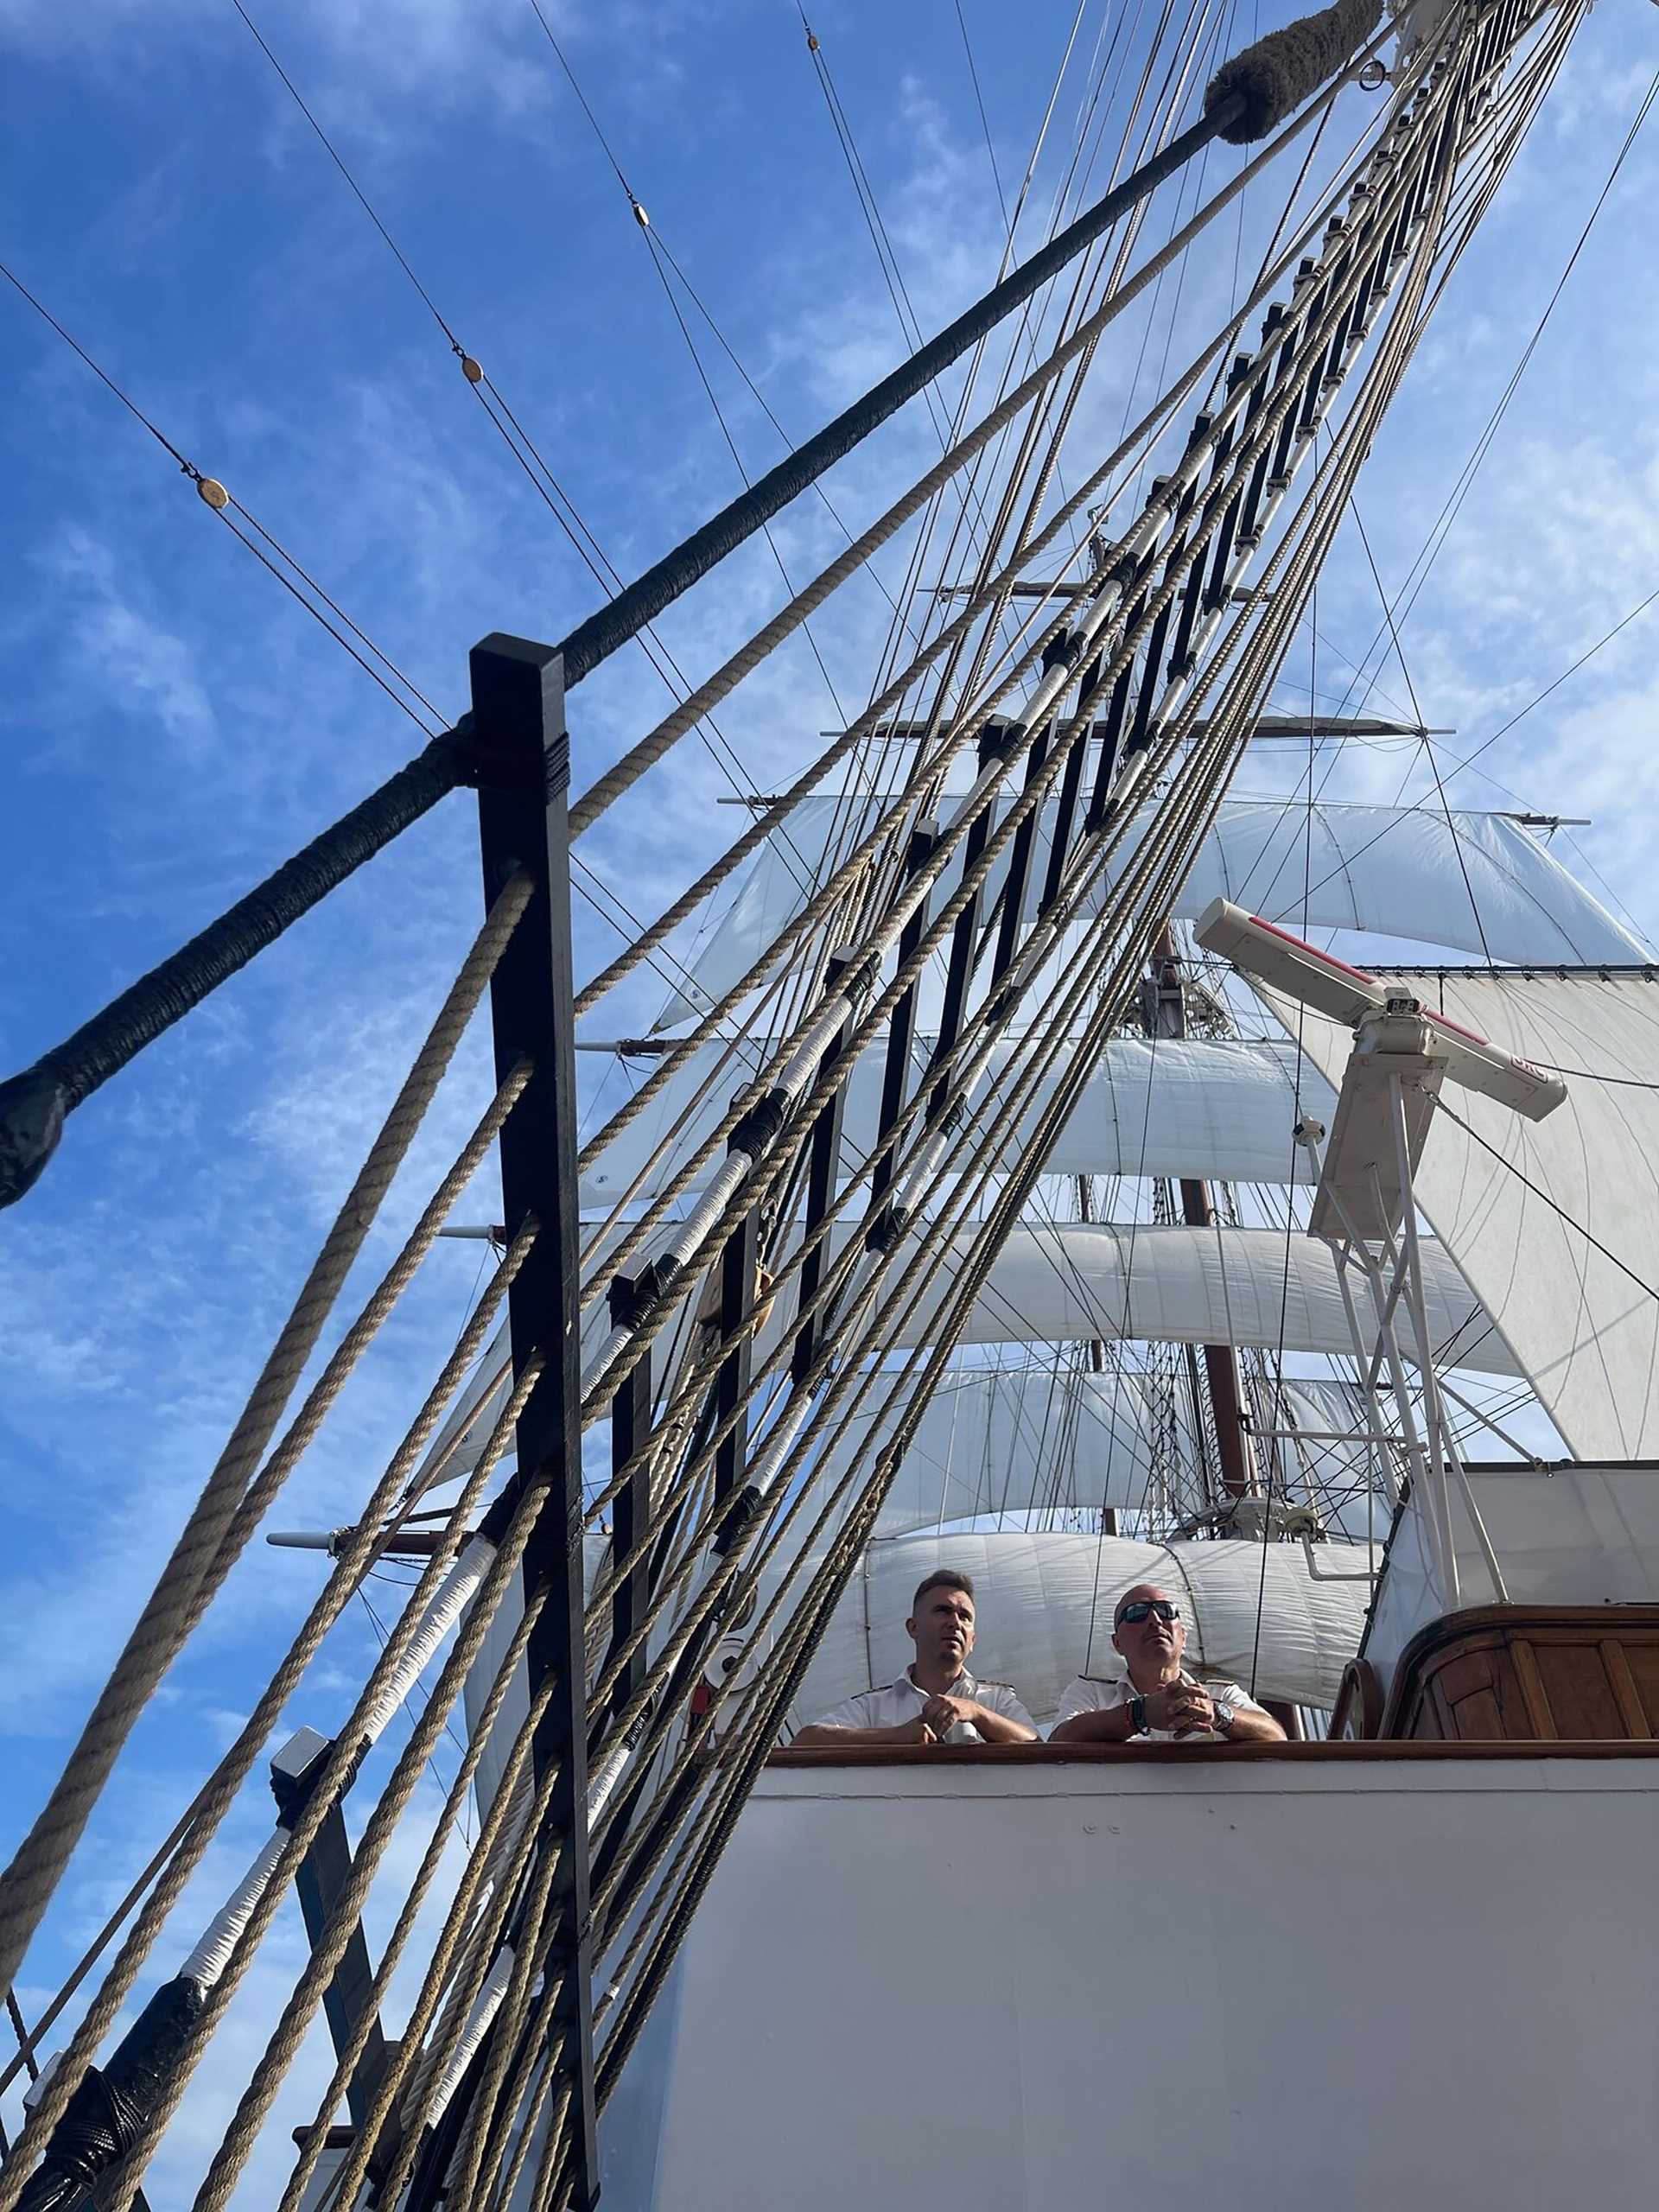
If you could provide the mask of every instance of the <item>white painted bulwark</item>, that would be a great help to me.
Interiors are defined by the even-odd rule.
[[[1651,2202],[1659,2160],[1659,1920],[1650,1891],[1659,1818],[1659,1756],[1367,1758],[1317,1752],[1267,1760],[1212,1753],[1175,1761],[773,1769],[750,1802],[603,2126],[607,2212],[1091,2212],[1122,2202],[1173,2212],[1552,2212],[1582,2204],[1622,2212]]]

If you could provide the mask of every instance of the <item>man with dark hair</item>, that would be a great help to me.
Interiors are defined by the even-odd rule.
[[[1055,1742],[1122,1743],[1135,1738],[1166,1741],[1213,1736],[1229,1742],[1283,1740],[1284,1730],[1236,1684],[1203,1685],[1180,1666],[1186,1633],[1179,1604],[1156,1586],[1139,1585],[1122,1594],[1115,1608],[1112,1643],[1125,1662],[1123,1672],[1099,1677],[1078,1676],[1065,1694],[1049,1739]]]
[[[976,1618],[972,1582],[966,1574],[943,1567],[927,1575],[917,1588],[906,1628],[915,1646],[915,1660],[892,1686],[853,1696],[794,1737],[794,1746],[841,1746],[855,1744],[1022,1743],[1036,1740],[1037,1732],[1020,1700],[1007,1685],[977,1680],[965,1669],[976,1637]]]

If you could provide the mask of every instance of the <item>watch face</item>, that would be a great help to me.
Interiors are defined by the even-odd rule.
[[[1216,1701],[1213,1709],[1217,1721],[1224,1727],[1230,1727],[1233,1723],[1236,1717],[1235,1709],[1230,1705],[1222,1701]]]

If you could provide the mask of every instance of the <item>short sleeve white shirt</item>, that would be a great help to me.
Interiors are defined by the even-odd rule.
[[[890,1686],[854,1695],[819,1718],[813,1726],[855,1728],[889,1728],[918,1719],[930,1694],[917,1687],[907,1670]],[[1010,1686],[977,1679],[963,1670],[945,1694],[973,1700],[999,1714],[1033,1727],[1030,1716]],[[946,1742],[976,1744],[985,1741],[977,1728],[969,1723],[957,1723],[947,1732]]]
[[[1128,1675],[1099,1678],[1078,1675],[1065,1691],[1052,1725],[1053,1728],[1080,1713],[1110,1709],[1128,1702],[1136,1694]],[[1184,1669],[1180,1677],[1183,1683],[1205,1689],[1215,1701],[1227,1705],[1236,1711],[1262,1712],[1264,1708],[1234,1682],[1202,1681]],[[1135,1740],[1177,1741],[1173,1731],[1148,1729]]]

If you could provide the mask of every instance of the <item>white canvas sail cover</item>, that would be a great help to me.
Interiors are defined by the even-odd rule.
[[[1430,1007],[1529,1060],[1566,1071],[1567,1102],[1538,1124],[1470,1091],[1447,1089],[1430,1128],[1414,1182],[1419,1207],[1503,1337],[1574,1455],[1591,1460],[1659,1456],[1659,1302],[1649,1287],[1659,1277],[1659,982],[1640,975],[1511,976],[1472,969],[1388,977]],[[1348,1031],[1309,1014],[1302,1022],[1307,1054],[1337,1084],[1351,1045]],[[1274,1007],[1289,1027],[1299,1011]]]
[[[1109,1672],[1120,1663],[1109,1641],[1114,1603],[1122,1592],[1144,1580],[1165,1588],[1181,1603],[1188,1630],[1187,1662],[1195,1670],[1255,1688],[1256,1694],[1326,1710],[1333,1705],[1343,1668],[1357,1651],[1363,1625],[1367,1585],[1314,1580],[1300,1546],[1225,1541],[1155,1546],[1105,1535],[995,1533],[912,1537],[870,1543],[809,1669],[794,1713],[804,1726],[849,1696],[893,1681],[913,1655],[903,1627],[917,1584],[937,1566],[965,1571],[975,1582],[979,1637],[970,1665],[989,1678],[1011,1682],[1036,1719],[1051,1719],[1068,1683],[1079,1672]],[[1321,1546],[1338,1565],[1350,1547]]]
[[[939,1383],[908,1445],[875,1526],[878,1535],[892,1535],[980,1516],[1107,1509],[1138,1510],[1145,1505],[1154,1463],[1154,1430],[1160,1416],[1143,1376],[1129,1371],[1095,1371],[1068,1360],[1060,1364],[999,1370],[957,1367]],[[855,1459],[868,1469],[897,1425],[897,1410],[891,1414],[863,1412],[848,1425],[828,1458],[830,1483]]]
[[[1111,1039],[1048,1156],[1047,1168],[1054,1173],[1181,1177],[1286,1184],[1306,1175],[1306,1155],[1290,1138],[1300,1111],[1329,1121],[1335,1097],[1319,1070],[1304,1062],[1299,1104],[1295,1046],[1273,1042]],[[696,1151],[763,1060],[753,1054],[721,1061],[725,1047],[710,1044],[690,1057],[649,1108],[593,1161],[582,1179],[582,1204],[590,1212],[614,1205],[640,1176],[636,1200],[651,1199]],[[843,1127],[842,1173],[851,1173],[876,1141],[886,1044],[861,1054],[849,1076]],[[995,1047],[988,1070],[970,1089],[963,1109],[969,1121],[1003,1090],[1007,1071],[1018,1072],[1022,1047],[1009,1041]],[[1048,1107],[1055,1083],[1039,1083],[1009,1154],[1016,1154]],[[687,1187],[696,1190],[722,1164],[718,1150]],[[933,1040],[918,1040],[918,1074]],[[686,1125],[670,1138],[683,1114]]]
[[[958,1338],[963,1346],[1131,1340],[1217,1344],[1351,1357],[1354,1345],[1343,1306],[1336,1262],[1329,1246],[1277,1230],[1054,1224],[1012,1230]],[[1455,1266],[1434,1242],[1424,1241],[1423,1269],[1429,1323],[1444,1365],[1503,1376],[1521,1371]],[[505,1403],[509,1345],[504,1324],[429,1453],[416,1481],[458,1477],[471,1469]],[[887,1342],[896,1351],[926,1344],[969,1254],[970,1236],[961,1232],[925,1294],[897,1320]],[[758,1341],[764,1354],[794,1325],[794,1297],[784,1294]],[[582,1357],[591,1359],[610,1325],[602,1300],[587,1315]],[[886,1281],[895,1287],[913,1255],[918,1231],[889,1260]],[[840,1250],[854,1230],[829,1241]],[[1366,1306],[1357,1291],[1362,1325]]]
[[[1300,931],[1321,926],[1365,931],[1446,947],[1515,965],[1628,963],[1647,958],[1646,950],[1521,825],[1503,814],[1440,810],[1243,798],[1225,800],[1173,911],[1177,918],[1193,920],[1216,896]],[[833,833],[837,853],[848,851],[878,818],[872,803],[829,797],[806,801],[790,813],[788,846],[770,839],[740,874],[731,904],[693,951],[688,965],[699,995],[677,993],[657,1025],[664,1028],[704,1010],[735,985],[804,903],[800,854],[817,861]],[[1040,809],[1027,897],[1033,909],[1044,877],[1054,807]],[[1093,896],[1096,912],[1134,848],[1127,842]],[[1007,857],[988,875],[986,899],[996,896]],[[956,886],[960,868],[947,868],[936,905]]]
[[[1336,1262],[1330,1246],[1278,1230],[1063,1224],[1013,1229],[959,1339],[974,1344],[1126,1338],[1214,1344],[1351,1356],[1353,1340],[1344,1316]],[[1422,1268],[1430,1327],[1446,1365],[1508,1375],[1520,1371],[1447,1255],[1426,1239]],[[944,1277],[899,1328],[899,1344],[926,1342],[939,1306],[960,1269],[947,1266]]]
[[[1522,1606],[1659,1603],[1659,1468],[1589,1465],[1562,1467],[1548,1473],[1525,1467],[1472,1471],[1469,1478],[1474,1502],[1502,1572],[1508,1601]],[[1407,1499],[1393,1536],[1365,1652],[1387,1681],[1403,1648],[1416,1631],[1453,1608],[1491,1604],[1497,1597],[1465,1497],[1454,1484],[1449,1499],[1459,1586],[1455,1602],[1442,1584],[1416,1494]]]

